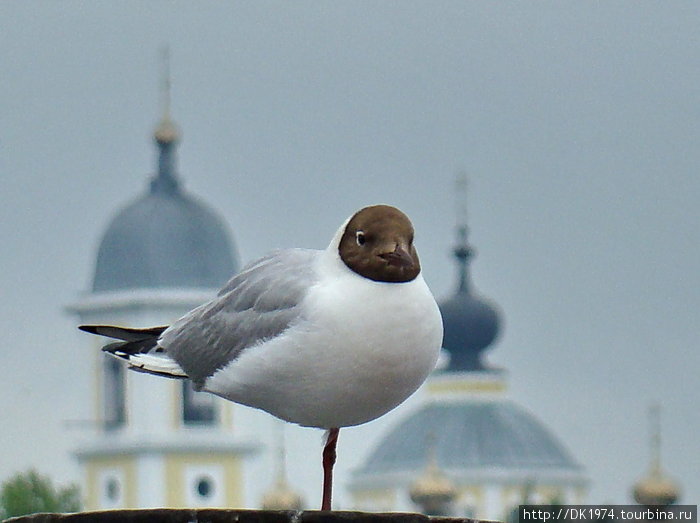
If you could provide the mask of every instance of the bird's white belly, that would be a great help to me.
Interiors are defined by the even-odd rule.
[[[312,289],[305,303],[307,314],[281,336],[245,350],[236,360],[207,380],[205,389],[233,401],[263,409],[285,420],[303,425],[326,428],[356,425],[375,419],[400,404],[420,386],[434,367],[442,341],[442,325],[439,310],[422,278],[403,284],[382,284],[363,279],[359,280],[353,276]]]

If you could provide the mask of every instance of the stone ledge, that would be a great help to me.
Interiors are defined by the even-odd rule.
[[[55,522],[76,523],[122,523],[284,523],[365,523],[426,523],[430,522],[441,523],[481,523],[477,520],[465,518],[435,517],[412,513],[375,513],[344,511],[290,511],[199,509],[133,509],[131,510],[114,510],[87,512],[68,514],[42,513],[8,519],[5,523],[51,523]]]

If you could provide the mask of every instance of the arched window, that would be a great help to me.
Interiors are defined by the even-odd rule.
[[[192,387],[191,381],[183,380],[182,385],[182,417],[184,425],[213,425],[217,423],[216,408],[215,400],[214,396],[208,393],[195,391]]]
[[[103,392],[104,396],[103,400],[104,410],[104,428],[107,430],[113,430],[124,425],[126,420],[125,405],[125,372],[123,364],[112,357],[106,357],[104,360],[104,383]]]

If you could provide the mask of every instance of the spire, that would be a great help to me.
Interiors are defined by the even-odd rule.
[[[170,113],[171,95],[170,54],[169,47],[165,46],[161,52],[161,106],[162,116],[154,132],[154,138],[159,148],[158,174],[151,184],[151,190],[172,192],[177,190],[178,184],[176,177],[175,156],[175,147],[180,137],[180,133],[176,124],[172,121]]]
[[[458,263],[458,293],[468,293],[470,289],[469,281],[468,266],[469,261],[473,254],[473,248],[468,244],[467,207],[467,185],[468,183],[466,174],[462,172],[457,177],[455,184],[456,208],[457,224],[456,222],[457,236],[457,243],[453,249],[453,253]]]
[[[161,107],[164,120],[169,120],[170,115],[171,97],[171,85],[170,62],[170,51],[169,46],[165,45],[161,50],[162,66],[161,89]]]
[[[481,361],[480,353],[492,343],[499,331],[499,316],[497,310],[493,304],[479,295],[473,288],[469,272],[469,263],[474,254],[474,250],[468,242],[467,210],[466,199],[467,175],[462,172],[456,177],[455,190],[457,242],[451,251],[457,262],[458,276],[457,288],[454,294],[439,304],[443,319],[444,336],[443,347],[450,353],[450,361],[447,371],[461,371],[484,370],[488,367]]]
[[[648,474],[633,487],[633,497],[638,504],[649,506],[666,506],[675,502],[679,497],[680,489],[673,481],[664,474],[661,464],[661,439],[660,406],[656,403],[649,406],[650,434],[650,465]]]
[[[279,430],[278,437],[277,468],[275,482],[273,486],[263,495],[262,504],[262,508],[268,510],[302,510],[304,503],[303,499],[295,492],[291,488],[287,480],[286,467],[286,455],[284,441],[284,423],[278,423]]]
[[[423,472],[412,485],[409,492],[409,496],[414,503],[420,506],[424,513],[431,515],[445,515],[449,513],[449,506],[457,494],[456,488],[439,467],[437,457],[437,440],[435,432],[430,432],[426,438],[426,463]]]
[[[661,471],[661,436],[660,413],[660,405],[657,403],[653,403],[649,408],[650,427],[651,429],[650,440],[651,456],[651,467],[652,474],[660,475]]]

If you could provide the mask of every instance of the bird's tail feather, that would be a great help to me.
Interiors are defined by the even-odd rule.
[[[162,326],[147,328],[132,328],[108,325],[80,325],[79,329],[89,333],[126,341],[141,341],[149,339],[153,339],[157,340],[161,333],[168,328],[166,326]]]
[[[118,339],[123,341],[109,343],[102,348],[103,351],[117,358],[128,362],[130,368],[136,371],[167,377],[184,379],[188,377],[179,364],[167,355],[162,347],[158,346],[158,339],[167,326],[163,326],[141,329],[104,325],[81,325],[79,329],[90,333]]]
[[[130,370],[176,379],[185,379],[189,377],[176,362],[165,354],[126,354],[118,352],[110,352],[110,354],[118,358],[128,361]]]

